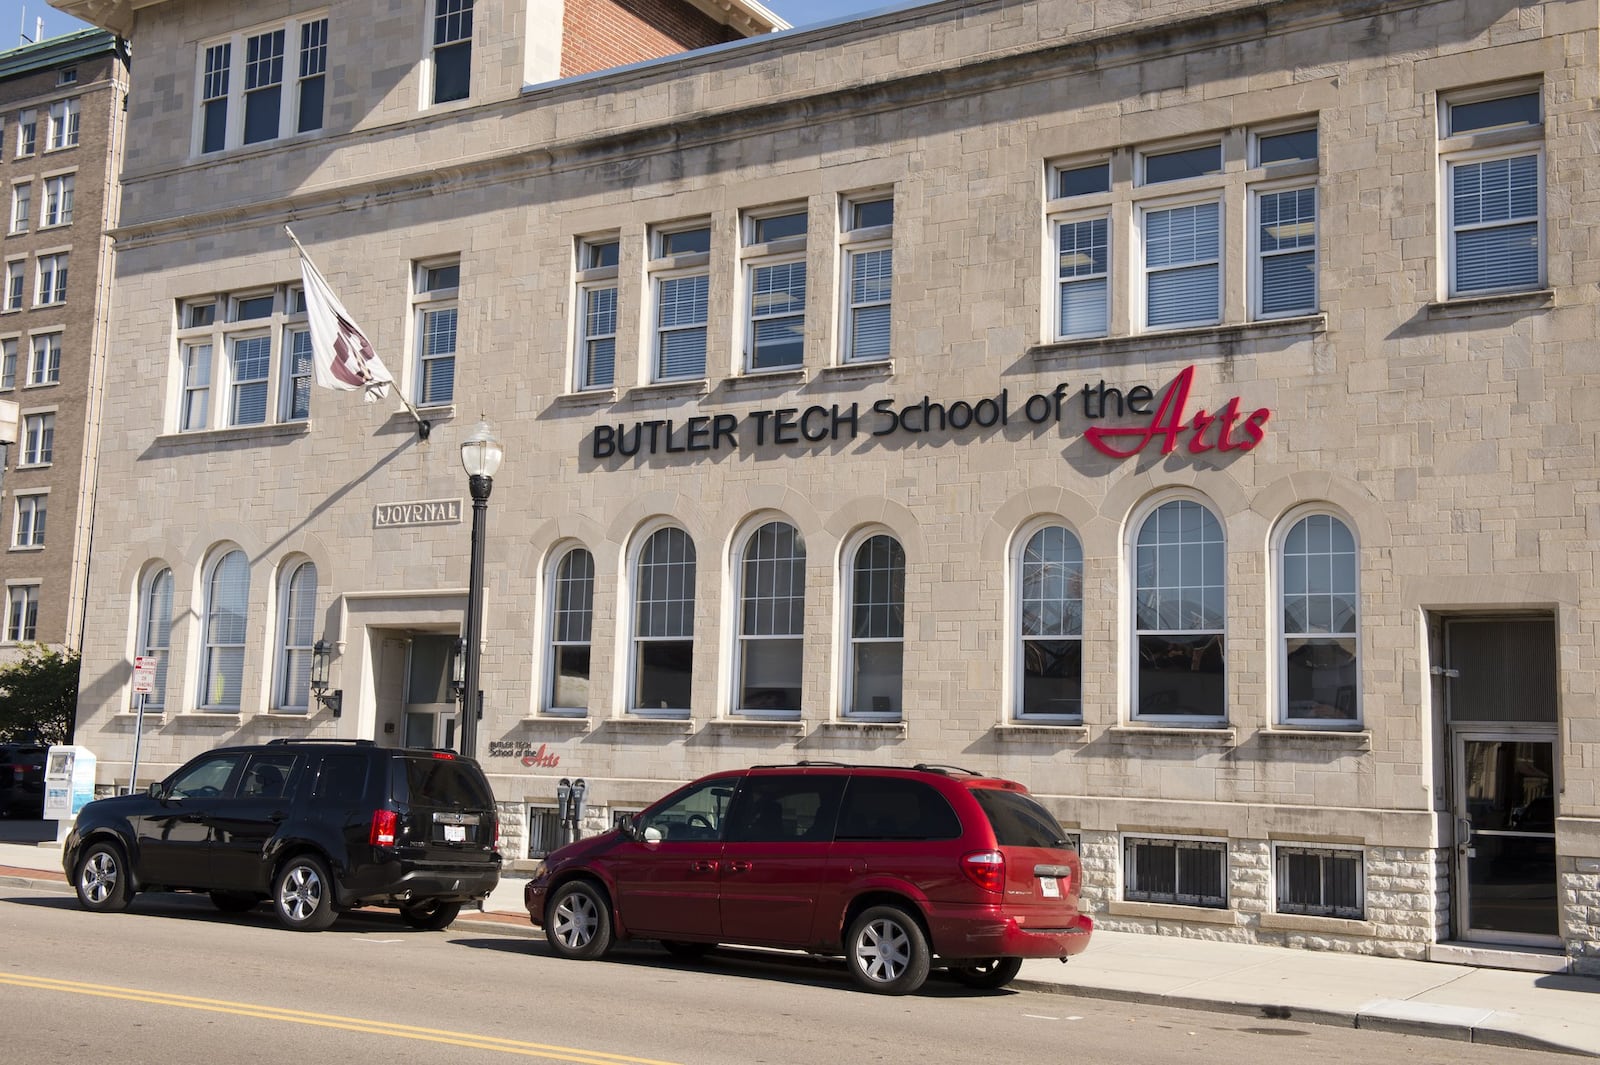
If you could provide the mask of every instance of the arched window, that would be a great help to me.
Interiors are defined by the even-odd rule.
[[[170,648],[170,636],[174,583],[171,569],[163,566],[150,575],[142,587],[136,652],[136,656],[156,659],[156,668],[151,691],[143,696],[145,710],[160,712],[165,710],[165,694]],[[136,707],[141,695],[135,694],[133,698]]]
[[[901,544],[891,536],[878,534],[864,540],[852,555],[848,579],[848,615],[850,622],[845,676],[848,684],[844,705],[850,715],[898,720],[902,713],[905,586],[905,555]]]
[[[687,717],[690,713],[694,624],[696,557],[695,547],[684,530],[670,526],[651,533],[640,552],[635,569],[634,668],[634,712]]]
[[[1172,499],[1150,512],[1139,526],[1134,549],[1135,581],[1134,625],[1137,653],[1133,693],[1134,719],[1148,722],[1213,724],[1225,721],[1224,588],[1225,544],[1221,526],[1210,510],[1192,499]]]
[[[1076,535],[1062,526],[1045,526],[1031,535],[1021,553],[1017,578],[1018,604],[1019,665],[1016,675],[1016,716],[1020,718],[1041,717],[1082,717],[1082,693],[1083,553]]]
[[[595,566],[592,554],[582,547],[569,550],[562,557],[554,570],[550,600],[550,643],[548,663],[547,707],[556,711],[588,711],[589,695]]]
[[[1302,517],[1290,527],[1281,547],[1281,646],[1280,721],[1286,724],[1355,723],[1359,718],[1357,651],[1358,615],[1356,548],[1354,536],[1344,522],[1329,513],[1316,513]]]
[[[277,667],[278,684],[276,702],[278,709],[305,712],[309,705],[309,684],[313,646],[315,642],[315,615],[318,573],[314,562],[304,561],[292,567],[282,589],[280,611],[279,652]]]
[[[200,709],[237,712],[240,708],[250,580],[248,561],[243,551],[234,549],[219,557],[212,565],[206,580],[200,688]]]
[[[803,539],[795,527],[782,521],[763,524],[746,541],[739,569],[740,591],[737,702],[739,712],[799,717],[801,709],[806,553]]]

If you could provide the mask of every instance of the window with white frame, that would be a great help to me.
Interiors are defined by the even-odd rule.
[[[844,702],[850,716],[897,721],[902,716],[905,618],[905,553],[899,541],[887,534],[875,534],[862,541],[851,554],[847,576],[846,617],[850,620],[845,649],[847,660],[844,675],[848,688]]]
[[[279,650],[276,666],[277,684],[275,709],[304,713],[309,707],[309,686],[313,646],[315,642],[316,606],[318,573],[315,564],[309,561],[302,561],[291,566],[281,589],[279,619]]]
[[[614,239],[591,239],[578,241],[577,303],[578,327],[575,388],[579,391],[611,388],[615,382],[616,341],[618,317],[618,286],[619,242]]]
[[[196,118],[195,145],[200,154],[276,140],[291,135],[323,128],[328,33],[326,16],[295,17],[284,23],[242,31],[203,46],[198,79],[200,107]]]
[[[18,340],[14,338],[7,338],[0,342],[0,390],[10,390],[16,388],[18,349]]]
[[[658,231],[654,236],[654,255],[650,267],[656,305],[653,381],[703,379],[706,375],[710,232],[709,226]]]
[[[32,184],[28,182],[19,182],[13,185],[11,201],[10,230],[12,234],[25,232],[29,229],[31,218],[32,192]]]
[[[37,635],[37,621],[40,593],[40,586],[36,584],[14,584],[7,587],[7,605],[5,641],[15,643],[35,641]]]
[[[1256,266],[1254,280],[1254,317],[1262,319],[1307,314],[1317,310],[1317,194],[1314,187],[1261,189],[1255,193]]]
[[[44,198],[40,223],[42,227],[63,226],[72,223],[75,177],[71,174],[45,178],[43,184]]]
[[[1061,525],[1047,525],[1030,534],[1022,550],[1017,577],[1018,603],[1018,635],[1015,715],[1020,719],[1082,719],[1083,635],[1083,554],[1078,537]]]
[[[1221,526],[1212,512],[1197,500],[1181,498],[1163,502],[1140,520],[1133,548],[1134,580],[1134,719],[1146,723],[1220,723],[1226,719],[1224,633],[1225,604],[1224,587],[1225,544]]]
[[[50,413],[24,414],[23,421],[23,447],[20,465],[33,466],[47,465],[53,462],[53,439],[55,424],[55,413]]]
[[[1224,840],[1172,838],[1128,835],[1123,838],[1124,899],[1133,901],[1225,909],[1227,905],[1227,844]]]
[[[79,142],[80,120],[80,106],[77,97],[53,102],[48,109],[48,121],[47,146],[51,151],[76,146]]]
[[[1104,336],[1110,328],[1110,164],[1102,160],[1059,167],[1052,172],[1052,224],[1055,236],[1055,333],[1057,340]]]
[[[59,332],[31,336],[31,353],[27,383],[31,386],[59,383],[60,379],[62,340],[63,334]]]
[[[553,571],[550,626],[548,709],[554,712],[586,712],[589,705],[595,569],[593,555],[584,548],[576,547],[565,551]]]
[[[1341,519],[1329,513],[1310,513],[1292,522],[1280,546],[1281,633],[1279,705],[1282,723],[1308,725],[1351,724],[1359,720],[1357,555],[1354,535]]]
[[[72,85],[78,83],[78,72],[76,68],[63,68],[58,73],[58,86]]]
[[[418,405],[448,404],[453,401],[458,335],[458,302],[460,279],[460,266],[458,261],[417,264],[414,273],[415,293],[413,297],[417,340]]]
[[[470,95],[471,79],[473,23],[473,0],[434,0],[430,39],[431,99],[436,104],[465,99]]]
[[[170,652],[170,637],[174,587],[171,568],[161,567],[148,577],[141,587],[136,656],[156,659],[156,667],[151,691],[144,695],[146,709],[160,712],[165,706],[165,692]],[[132,705],[137,706],[140,696],[135,692]]]
[[[676,527],[663,527],[648,535],[634,565],[634,687],[632,703],[635,713],[688,717],[691,705],[696,566],[696,550],[686,531]]]
[[[1194,203],[1142,205],[1139,212],[1143,266],[1144,326],[1157,329],[1215,324],[1222,319],[1222,291],[1221,200],[1210,198]]]
[[[308,416],[311,367],[310,344],[303,293],[298,286],[279,286],[255,291],[197,297],[179,302],[177,335],[181,381],[176,427],[183,432],[260,425],[275,419],[281,422],[303,420]]]
[[[843,207],[841,243],[844,308],[841,361],[845,363],[881,361],[889,358],[891,350],[891,314],[893,279],[893,237],[894,203],[892,195],[885,193],[847,199]]]
[[[742,251],[748,296],[748,317],[745,324],[745,368],[746,372],[799,367],[804,361],[804,350],[807,271],[806,254],[807,212],[802,206],[775,213],[753,213],[744,217],[744,247]]]
[[[5,137],[5,130],[9,120],[9,115],[0,114],[0,157],[3,157]]]
[[[33,109],[26,109],[19,112],[18,121],[18,132],[17,157],[24,157],[34,155],[37,147],[37,112]]]
[[[67,297],[68,257],[65,252],[47,255],[41,255],[37,258],[35,305],[40,306],[57,304],[65,302]]]
[[[15,501],[12,546],[19,548],[44,547],[46,526],[48,493],[36,493],[18,494]]]
[[[17,259],[6,262],[5,277],[4,311],[20,311],[24,307],[26,264],[26,259]]]
[[[1445,96],[1441,101],[1441,153],[1447,217],[1448,296],[1454,297],[1537,289],[1544,283],[1543,158],[1543,121],[1540,88],[1530,86],[1507,90],[1478,91]]]
[[[748,536],[736,561],[739,589],[737,711],[746,715],[800,717],[801,706],[806,594],[806,549],[800,531],[785,521],[766,522]]]
[[[206,574],[202,633],[204,642],[199,681],[201,710],[238,712],[241,706],[242,680],[246,640],[250,578],[248,561],[243,551],[234,549],[222,553],[213,560]]]
[[[1276,889],[1276,909],[1277,913],[1359,920],[1364,919],[1364,851],[1359,848],[1278,843],[1273,846]]]

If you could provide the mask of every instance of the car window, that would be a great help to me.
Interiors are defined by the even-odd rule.
[[[252,754],[243,776],[239,789],[239,798],[275,799],[285,797],[296,763],[296,755],[277,752]]]
[[[959,818],[942,794],[925,782],[908,778],[855,775],[848,780],[835,837],[840,840],[923,840],[959,838],[962,832]]]
[[[367,773],[371,759],[363,755],[343,754],[328,754],[323,757],[313,792],[315,798],[333,803],[357,803],[364,797],[367,787]]]
[[[175,798],[204,798],[226,794],[229,779],[243,758],[241,752],[205,757],[178,771],[169,781],[168,796]]]
[[[471,764],[451,759],[430,757],[422,758],[403,758],[408,781],[410,801],[415,805],[438,807],[465,807],[481,809],[493,809],[494,802],[485,779]]]
[[[667,803],[640,815],[639,827],[642,832],[657,831],[661,840],[674,842],[685,841],[714,841],[722,838],[725,814],[737,780],[728,777],[702,782],[679,794]]]
[[[830,842],[845,781],[843,776],[829,775],[749,776],[739,790],[730,813],[727,836],[728,842]]]
[[[1065,835],[1055,817],[1035,799],[1022,793],[988,787],[970,789],[994,829],[997,843],[1001,846],[1048,848],[1059,848],[1067,846]]]

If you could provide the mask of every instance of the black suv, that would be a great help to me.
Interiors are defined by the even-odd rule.
[[[0,743],[0,816],[39,819],[43,817],[44,797],[44,774],[47,751],[45,746],[33,744]]]
[[[441,929],[453,922],[463,904],[486,898],[499,880],[498,820],[491,789],[478,763],[448,751],[382,747],[369,740],[276,740],[263,745],[225,747],[200,755],[146,792],[97,800],[84,806],[64,844],[63,866],[83,907],[93,911],[122,911],[138,891],[206,891],[220,910],[242,913],[269,897],[280,921],[291,930],[316,931],[329,927],[340,912],[366,906],[394,906],[414,928]]]

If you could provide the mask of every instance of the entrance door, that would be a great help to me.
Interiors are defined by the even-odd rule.
[[[1446,627],[1448,698],[1456,840],[1455,882],[1457,931],[1462,939],[1510,945],[1548,946],[1560,942],[1555,853],[1555,816],[1559,794],[1554,623],[1547,617],[1451,620]]]
[[[403,743],[409,747],[456,749],[459,707],[452,697],[450,687],[451,655],[456,638],[443,634],[414,634],[411,639],[407,667],[407,680],[403,721]]]

